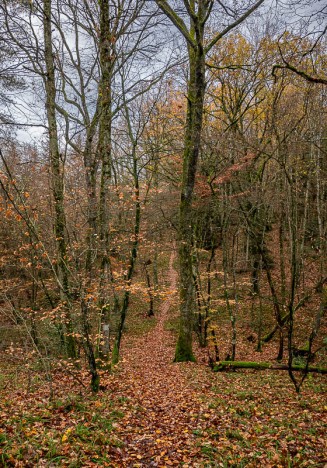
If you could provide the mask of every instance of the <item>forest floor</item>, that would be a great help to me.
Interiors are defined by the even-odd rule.
[[[78,380],[71,374],[58,370],[54,372],[52,391],[56,398],[49,400],[49,385],[34,374],[29,374],[28,392],[20,382],[22,377],[12,374],[3,364],[1,388],[2,400],[0,412],[0,466],[138,467],[306,467],[325,467],[327,462],[326,431],[327,426],[326,381],[322,376],[309,376],[300,395],[296,395],[286,372],[257,371],[244,371],[225,373],[213,373],[204,362],[202,350],[197,350],[198,363],[172,363],[176,338],[167,325],[171,321],[175,302],[174,294],[177,284],[177,274],[173,266],[174,258],[172,254],[167,278],[171,292],[163,303],[156,319],[149,319],[148,327],[138,334],[128,331],[124,338],[121,361],[112,374],[104,373],[102,377],[102,391],[93,396],[87,389],[87,373],[79,375]]]

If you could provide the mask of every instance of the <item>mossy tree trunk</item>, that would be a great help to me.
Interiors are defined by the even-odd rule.
[[[109,350],[109,333],[105,332],[109,329],[110,323],[110,309],[107,303],[105,288],[109,274],[110,265],[109,250],[109,188],[111,177],[112,155],[112,81],[115,63],[115,43],[116,39],[115,32],[111,30],[110,24],[110,6],[108,0],[99,0],[100,14],[100,39],[99,48],[100,52],[101,80],[99,88],[100,109],[98,153],[101,164],[101,171],[99,211],[100,271],[99,296],[100,320],[100,327],[103,332],[102,338],[103,344],[100,348],[100,355],[106,360],[109,356],[107,350]]]
[[[219,40],[240,24],[254,11],[262,4],[264,0],[258,1],[224,29],[206,42],[205,31],[207,23],[214,8],[215,0],[184,0],[183,4],[189,21],[188,27],[182,17],[171,6],[167,0],[156,0],[157,4],[179,31],[186,41],[188,49],[188,71],[187,110],[185,126],[183,161],[183,170],[181,186],[181,193],[179,215],[179,267],[180,289],[180,323],[179,332],[174,361],[195,361],[192,348],[193,313],[195,298],[194,292],[192,264],[192,204],[197,164],[200,148],[206,83],[205,78],[205,64],[206,56]]]
[[[187,117],[184,144],[183,170],[180,205],[179,232],[179,256],[180,278],[180,325],[178,341],[176,348],[175,361],[195,361],[192,349],[193,314],[194,308],[194,293],[192,259],[192,240],[193,232],[192,209],[192,203],[197,163],[200,147],[205,85],[205,57],[202,45],[203,34],[201,30],[198,44],[196,50],[189,46],[189,72]]]
[[[85,264],[85,271],[92,277],[96,256],[96,241],[98,228],[97,191],[98,158],[93,153],[93,142],[96,134],[99,117],[99,112],[97,108],[92,120],[88,119],[86,123],[88,127],[83,155],[85,172],[85,177],[87,193],[87,227],[86,242],[87,248]]]
[[[266,370],[282,370],[289,371],[289,366],[286,364],[281,364],[261,362],[232,361],[219,361],[213,368],[215,372],[236,369],[243,369]],[[327,374],[327,369],[319,367],[310,366],[307,368],[307,372],[312,372],[316,373]],[[306,366],[295,365],[291,366],[292,371],[296,371],[303,372],[306,370]]]
[[[52,23],[51,19],[52,11],[52,5],[51,0],[44,0],[43,5],[43,16],[44,50],[45,64],[46,72],[44,77],[44,81],[46,94],[46,109],[48,125],[49,146],[52,190],[54,202],[54,210],[55,214],[54,227],[57,255],[57,271],[61,300],[65,307],[65,322],[67,331],[66,340],[67,353],[71,358],[76,358],[76,350],[75,341],[73,337],[73,325],[70,308],[69,271],[67,264],[68,259],[67,252],[66,229],[66,219],[64,205],[64,164],[59,149],[59,145],[56,116],[56,91],[55,78],[54,55],[52,43]]]

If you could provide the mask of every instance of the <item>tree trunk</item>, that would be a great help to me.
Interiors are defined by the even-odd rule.
[[[147,314],[149,318],[150,317],[154,316],[154,305],[153,288],[151,284],[151,279],[150,274],[148,270],[148,265],[151,265],[152,262],[149,260],[148,261],[144,263],[144,269],[146,277],[147,285],[147,289],[149,300],[149,309]]]
[[[66,221],[64,206],[64,181],[63,166],[59,149],[56,115],[56,97],[55,74],[52,45],[51,0],[44,0],[43,7],[44,42],[45,54],[46,75],[44,79],[46,94],[46,108],[48,124],[49,143],[51,178],[55,212],[55,223],[54,227],[57,252],[57,272],[60,285],[60,291],[61,301],[65,304],[67,334],[66,338],[67,354],[72,358],[76,357],[76,350],[75,341],[72,335],[73,331],[73,326],[70,311],[69,282],[69,271],[67,267]]]
[[[100,273],[99,300],[101,328],[107,329],[109,326],[109,308],[106,303],[105,290],[106,281],[108,277],[109,266],[109,202],[108,198],[109,194],[109,185],[111,177],[112,151],[112,77],[115,60],[113,46],[115,39],[111,33],[110,27],[109,0],[99,0],[100,12],[100,42],[99,46],[100,50],[101,77],[100,90],[100,105],[99,138],[98,151],[102,166],[101,167],[100,197],[99,204],[99,228],[100,250]],[[104,355],[104,349],[109,349],[109,344],[106,340],[109,335],[105,335],[102,339],[105,341],[102,349]],[[109,356],[103,355],[104,359]]]
[[[92,277],[93,267],[97,256],[96,251],[96,241],[98,229],[97,196],[97,192],[96,188],[97,184],[97,176],[98,162],[97,158],[92,155],[92,145],[97,126],[98,116],[96,115],[90,124],[90,128],[88,130],[87,139],[83,153],[85,171],[85,175],[87,194],[87,226],[88,224],[86,239],[87,249],[85,265],[86,272]]]
[[[205,56],[215,45],[219,40],[240,24],[260,6],[264,0],[259,0],[222,31],[213,35],[204,48],[204,29],[212,11],[213,2],[205,0],[195,0],[183,2],[187,11],[190,26],[188,27],[181,16],[170,5],[166,0],[155,0],[159,7],[177,28],[187,41],[189,60],[189,77],[187,95],[187,113],[185,127],[183,163],[183,172],[182,176],[178,240],[179,244],[180,297],[180,322],[179,335],[176,347],[175,362],[195,360],[192,349],[193,311],[194,303],[194,290],[192,268],[192,203],[197,163],[200,147],[203,116],[205,88]]]
[[[133,159],[133,173],[134,185],[135,207],[134,236],[131,252],[128,270],[124,279],[129,287],[133,276],[138,253],[141,216],[140,190],[139,185],[139,177],[138,162],[136,152],[136,141],[133,137],[132,130],[130,125],[129,116],[128,118],[129,132],[131,140],[133,141],[133,147],[132,151]],[[130,299],[130,291],[128,288],[125,292],[120,313],[120,320],[117,335],[112,354],[112,364],[117,364],[119,360],[120,347],[123,330]]]
[[[87,300],[83,297],[81,300],[82,324],[83,329],[84,347],[85,353],[88,360],[91,377],[91,388],[94,393],[98,393],[100,381],[100,376],[97,370],[97,365],[94,350],[94,348],[90,334],[91,329],[89,321],[89,305]]]
[[[192,203],[197,163],[200,147],[205,86],[205,56],[201,45],[199,43],[196,50],[189,46],[189,72],[187,117],[184,143],[183,170],[180,206],[179,233],[179,257],[180,279],[180,322],[179,335],[176,348],[175,358],[175,362],[188,361],[195,361],[192,348],[193,313],[194,303],[194,292],[192,262],[192,236],[193,232],[192,221]]]

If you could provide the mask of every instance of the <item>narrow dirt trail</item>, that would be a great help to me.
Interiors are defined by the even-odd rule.
[[[200,450],[196,445],[196,433],[199,429],[200,399],[201,389],[194,390],[194,383],[185,369],[192,371],[193,364],[173,364],[175,341],[170,332],[165,330],[164,324],[167,319],[172,300],[168,298],[164,302],[157,316],[156,326],[146,335],[136,338],[123,349],[123,362],[116,381],[117,391],[123,399],[127,398],[127,413],[117,426],[115,433],[123,444],[122,448],[117,451],[121,457],[116,466],[138,466],[143,467],[158,466],[187,466]],[[175,290],[177,285],[177,273],[172,265],[176,254],[172,253],[170,260],[168,275],[171,290]],[[192,462],[192,466],[199,466]]]
[[[109,405],[124,415],[112,424],[111,443],[106,448],[111,468],[145,468],[150,467],[167,468],[171,466],[186,468],[213,468],[225,467],[274,468],[278,466],[289,466],[290,460],[294,460],[294,466],[325,466],[324,447],[325,436],[324,409],[325,401],[323,392],[314,393],[310,388],[306,396],[310,402],[310,411],[303,411],[303,402],[293,395],[291,385],[286,376],[267,373],[214,373],[200,361],[205,357],[194,343],[198,363],[173,363],[176,337],[165,329],[165,321],[177,313],[176,294],[167,295],[156,315],[156,326],[141,336],[126,333],[122,348],[122,359],[108,386],[107,396]],[[172,253],[166,278],[171,290],[177,290],[177,273],[172,265],[176,256]],[[312,436],[312,426],[317,433]]]

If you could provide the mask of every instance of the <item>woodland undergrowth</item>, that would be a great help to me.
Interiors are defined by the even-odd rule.
[[[176,334],[175,326],[177,273],[173,265],[173,254],[167,275],[171,293],[162,303],[154,318],[133,315],[131,310],[123,343],[121,363],[111,372],[102,371],[101,391],[95,396],[88,389],[88,372],[64,366],[53,368],[50,382],[46,379],[43,371],[34,367],[15,368],[10,362],[1,362],[0,466],[9,467],[61,466],[78,467],[268,467],[324,467],[326,463],[326,437],[327,409],[325,397],[326,383],[323,376],[309,375],[300,395],[296,394],[286,372],[273,372],[240,371],[214,374],[206,364],[206,351],[196,348],[197,363],[173,363]]]

